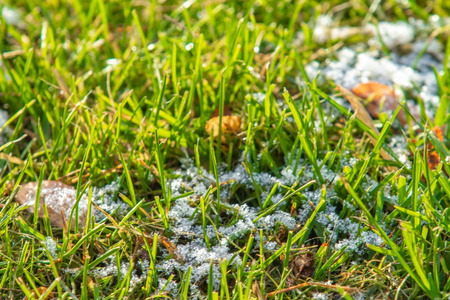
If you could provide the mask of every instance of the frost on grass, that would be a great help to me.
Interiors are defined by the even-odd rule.
[[[128,292],[141,285],[145,282],[147,278],[147,274],[150,266],[150,262],[146,259],[140,260],[133,264],[123,261],[120,264],[120,268],[117,267],[115,257],[105,259],[109,263],[102,267],[98,268],[91,271],[93,277],[99,279],[106,278],[112,276],[120,278],[122,280],[129,278]],[[129,277],[126,275],[131,272]],[[130,266],[132,268],[130,271]]]
[[[314,300],[326,300],[330,299],[329,295],[325,293],[313,293],[313,295],[312,295]]]
[[[8,142],[8,138],[12,133],[12,132],[11,128],[7,127],[5,127],[0,133],[0,146]],[[4,128],[2,127],[7,123],[9,119],[9,115],[8,112],[0,109],[0,128]],[[1,66],[1,61],[0,64]]]
[[[100,188],[98,187],[94,187],[92,193],[92,201],[98,205],[102,209],[111,215],[118,211],[124,213],[127,205],[123,202],[117,199],[117,195],[119,191],[120,185],[120,176],[116,180]],[[95,210],[95,217],[96,221],[100,221],[105,218],[102,212]],[[86,191],[85,196],[88,197],[88,191]]]
[[[409,23],[401,21],[395,23],[381,22],[376,26],[371,23],[361,30],[362,34],[370,37],[367,43],[348,45],[336,52],[336,59],[328,58],[322,63],[315,61],[309,64],[305,68],[311,80],[320,72],[323,84],[325,79],[329,79],[349,90],[362,82],[375,81],[395,88],[397,93],[401,95],[403,90],[409,93],[406,99],[409,104],[415,104],[414,99],[421,98],[424,102],[425,106],[428,111],[435,109],[439,103],[438,87],[434,71],[434,67],[439,71],[443,70],[444,48],[437,40],[427,41],[433,28],[413,20]],[[328,33],[333,20],[328,16],[320,16],[317,21],[317,28],[314,32],[316,41],[321,42],[331,39]],[[384,53],[383,46],[389,49],[389,54]],[[337,27],[332,30],[341,30],[343,27]]]
[[[392,23],[380,21],[377,25],[369,24],[358,32],[366,37],[367,42],[361,43],[347,44],[331,56],[322,61],[313,61],[304,67],[310,80],[318,76],[318,85],[323,85],[329,80],[348,89],[353,88],[362,83],[373,81],[393,87],[397,97],[400,101],[405,100],[413,115],[417,115],[420,108],[417,103],[419,99],[423,101],[426,115],[432,120],[440,101],[438,85],[435,72],[441,73],[444,67],[444,46],[436,39],[429,39],[432,31],[447,25],[449,20],[445,20],[433,15],[428,22],[413,19]],[[340,250],[359,255],[364,254],[365,244],[381,245],[383,241],[380,237],[363,225],[349,218],[343,219],[339,217],[338,202],[331,200],[327,205],[326,211],[317,213],[316,221],[324,227],[324,232],[330,239],[334,245],[335,250]],[[330,15],[317,17],[314,32],[314,38],[319,44],[334,40],[342,40],[342,36],[351,29],[337,26]],[[408,158],[409,154],[407,139],[402,135],[394,135],[386,140],[388,146],[399,161],[407,168],[411,168],[411,163]],[[361,186],[370,196],[376,189],[380,190],[383,201],[398,206],[398,196],[393,193],[391,183],[381,188],[377,181],[367,177]],[[304,205],[300,208],[297,216],[303,225],[313,209]],[[343,199],[340,205],[352,211],[357,211],[355,205]],[[341,162],[342,166],[354,167],[356,159],[352,158],[345,162]],[[306,196],[313,202],[317,201],[318,193]],[[338,31],[342,32],[340,38],[335,37]],[[335,212],[331,209],[335,205]]]
[[[57,252],[57,245],[53,239],[49,236],[48,235],[45,239],[45,245],[47,249],[51,255],[53,259],[56,259],[58,257]]]
[[[176,282],[172,280],[169,283],[167,279],[163,278],[158,278],[158,292],[160,293],[164,292],[168,292],[172,294],[172,295],[176,295],[177,293],[177,282]]]
[[[344,248],[346,252],[360,254],[360,255],[364,253],[364,248],[361,247],[366,244],[371,244],[377,246],[382,245],[383,241],[378,235],[370,231],[365,231],[361,232],[359,236],[357,235],[358,229],[353,227],[352,225],[351,230],[347,230],[350,236],[350,237],[341,240],[335,244],[335,250],[338,251]]]
[[[177,245],[178,249],[178,254],[183,258],[183,262],[180,262],[174,259],[170,259],[157,264],[157,269],[161,270],[162,274],[169,276],[179,271],[186,273],[190,266],[192,270],[190,280],[191,284],[201,284],[203,281],[210,282],[208,277],[211,265],[212,263],[213,273],[213,285],[215,290],[219,290],[221,278],[220,265],[226,258],[226,262],[234,266],[239,266],[242,262],[240,258],[234,255],[230,250],[228,246],[223,246],[220,244],[213,246],[208,250],[203,238],[199,237],[185,244],[181,244]]]
[[[103,69],[101,73],[104,74],[111,72],[112,72],[117,69],[117,67],[121,65],[122,64],[122,60],[121,59],[111,58],[105,61],[107,66]]]
[[[75,188],[57,181],[42,181],[39,200],[38,213],[39,217],[45,216],[44,202],[47,210],[49,219],[52,225],[62,228],[69,222],[70,216],[75,206],[78,208],[78,219],[80,226],[84,226],[87,220],[89,201],[89,192],[88,190],[77,200],[77,192]],[[101,188],[93,187],[92,202],[96,203],[101,208],[110,214],[112,214],[118,210],[123,210],[126,206],[120,201],[114,201],[114,197],[118,193],[119,183],[119,179]],[[30,182],[22,186],[16,196],[17,201],[22,205],[24,205],[30,213],[34,214],[36,200],[38,187],[38,182]],[[96,211],[94,207],[91,207],[91,213],[95,216],[98,221],[105,218],[100,211]],[[75,210],[72,220],[72,229],[75,225]]]
[[[57,226],[61,228],[64,227],[64,223],[68,223],[73,208],[77,201],[76,189],[57,181],[43,181],[41,186],[38,213],[39,217],[43,217],[45,215],[44,202],[47,209],[49,219],[52,225]],[[34,206],[36,202],[38,182],[31,182],[22,186],[16,196],[17,201],[21,204],[25,206],[30,213],[34,213]],[[87,218],[88,208],[88,198],[84,195],[79,199],[78,206],[78,212],[79,222],[81,226],[84,226]],[[75,225],[75,216],[72,220],[72,229]]]
[[[325,209],[317,214],[315,221],[323,230],[336,250],[344,248],[347,252],[362,256],[367,249],[366,244],[381,245],[382,240],[365,225],[353,220],[346,215],[342,218],[338,215],[343,204],[351,215],[356,211],[356,207],[339,198],[335,190],[340,181],[337,173],[331,167],[319,160],[317,165],[323,165],[320,172],[326,183],[326,192],[323,196],[321,188],[304,190],[301,194],[302,200],[295,216],[287,212],[290,207],[285,199],[286,190],[281,186],[303,185],[313,180],[317,180],[317,173],[305,158],[299,157],[298,149],[286,158],[279,177],[265,172],[253,173],[251,177],[241,163],[231,171],[226,171],[225,166],[219,166],[219,177],[221,193],[221,203],[227,215],[232,216],[234,221],[214,227],[207,222],[204,229],[201,224],[201,210],[198,203],[199,198],[204,196],[210,186],[216,186],[214,176],[204,169],[199,171],[192,160],[186,159],[182,160],[182,167],[174,172],[177,177],[168,183],[173,196],[179,196],[187,192],[194,192],[191,196],[177,199],[173,204],[168,214],[174,236],[171,241],[175,244],[183,261],[172,258],[157,263],[161,278],[168,278],[171,274],[186,273],[188,268],[192,269],[190,281],[192,286],[199,286],[203,283],[208,283],[211,264],[213,271],[213,285],[215,290],[219,288],[221,279],[220,264],[226,260],[229,268],[235,268],[242,263],[240,255],[236,254],[232,243],[247,239],[252,232],[264,231],[262,244],[260,235],[256,232],[252,251],[259,252],[261,243],[266,251],[275,251],[281,246],[266,234],[272,231],[280,224],[290,230],[296,228],[299,224],[304,225],[310,217],[313,210],[320,202],[324,195],[326,203]],[[277,204],[271,212],[263,216],[258,216],[262,211],[259,205],[234,203],[232,188],[240,187],[250,192],[257,192],[256,187],[260,189],[262,203],[266,202],[269,194],[277,183],[278,187],[271,199],[271,205]],[[354,167],[357,161],[347,153],[340,160],[341,168],[348,166]],[[363,182],[371,192],[376,186],[367,178]],[[217,204],[216,193],[210,195],[212,208]],[[205,234],[210,244],[210,249],[205,243]]]
[[[267,199],[268,194],[275,184],[284,184],[283,178],[278,178],[268,173],[254,173],[251,178],[244,167],[240,165],[230,172],[225,171],[225,167],[221,166],[220,171],[220,182],[229,182],[221,188],[221,197],[223,205],[227,208],[227,214],[234,216],[235,221],[230,224],[215,228],[211,225],[205,226],[204,232],[199,219],[201,214],[194,201],[195,197],[204,196],[209,186],[215,182],[213,175],[202,169],[200,175],[198,170],[191,161],[185,160],[181,169],[174,173],[180,177],[171,181],[169,185],[173,196],[179,195],[190,190],[194,192],[193,198],[184,197],[176,200],[169,213],[170,218],[175,236],[172,240],[178,249],[178,253],[183,259],[183,263],[173,259],[169,259],[159,263],[157,267],[164,276],[169,276],[177,271],[186,272],[190,266],[192,270],[190,279],[192,285],[198,285],[209,280],[208,276],[212,263],[213,275],[213,285],[216,290],[220,287],[221,275],[220,266],[225,260],[229,268],[236,268],[242,264],[241,257],[237,255],[231,242],[247,236],[250,232],[260,229],[267,231],[273,229],[278,224],[286,225],[288,229],[292,229],[297,225],[298,221],[288,213],[278,209],[254,222],[260,209],[246,204],[227,204],[227,191],[233,185],[239,185],[253,191],[256,183],[265,192],[261,199]],[[275,250],[279,244],[267,240],[264,244],[265,250]],[[277,192],[272,198],[272,203],[282,203],[283,194]],[[210,249],[206,244],[204,234],[205,232],[210,244]],[[211,195],[211,199],[215,200],[215,195]],[[254,244],[259,248],[259,242]]]
[[[264,100],[265,100],[266,94],[264,93],[259,92],[257,93],[253,93],[252,96],[259,104],[263,104]]]
[[[415,32],[415,28],[408,23],[404,21],[400,21],[396,22],[380,22],[376,25],[372,24],[368,24],[364,30],[365,34],[369,34],[375,38],[369,41],[380,47],[384,44],[387,48],[392,49],[400,45],[409,43],[414,40]]]
[[[3,20],[5,20],[5,23],[9,25],[17,26],[22,22],[22,18],[21,14],[17,9],[6,6],[3,6],[1,13]],[[1,20],[0,22],[1,24]]]
[[[191,206],[188,198],[182,198],[177,200],[169,212],[169,216],[173,222],[173,229],[175,236],[172,241],[176,244],[179,256],[183,259],[183,263],[173,258],[159,263],[157,267],[164,275],[169,276],[177,271],[187,272],[188,268],[192,268],[190,280],[192,284],[198,284],[205,280],[209,280],[208,278],[211,262],[213,265],[213,284],[215,289],[219,289],[221,277],[220,268],[220,263],[226,259],[227,263],[233,266],[239,266],[242,262],[239,256],[237,256],[231,250],[227,239],[236,239],[255,226],[247,221],[249,220],[239,221],[232,229],[223,227],[218,229],[219,234],[223,237],[219,241],[212,225],[207,226],[205,231],[211,244],[210,250],[207,246],[203,234],[202,226],[197,224],[195,220],[196,214],[196,208]]]

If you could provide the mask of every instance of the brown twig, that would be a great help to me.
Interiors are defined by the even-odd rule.
[[[276,291],[269,293],[266,295],[265,299],[267,299],[278,294],[283,293],[289,292],[300,288],[311,286],[326,288],[334,289],[336,290],[341,289],[345,291],[349,291],[356,292],[360,291],[360,289],[343,286],[335,285],[330,285],[314,282],[306,282],[301,284],[300,284]]]

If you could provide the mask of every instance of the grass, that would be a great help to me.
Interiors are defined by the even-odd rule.
[[[0,6],[18,9],[21,21],[15,25],[0,18],[0,102],[11,117],[0,130],[5,139],[0,149],[0,299],[47,299],[145,299],[162,298],[185,299],[307,299],[318,297],[392,299],[436,299],[450,296],[450,223],[448,206],[450,201],[448,125],[443,143],[433,134],[424,116],[419,131],[393,129],[394,119],[380,123],[379,135],[338,100],[332,83],[322,84],[306,75],[305,67],[313,60],[323,61],[333,57],[343,42],[351,44],[368,41],[361,33],[346,40],[330,40],[319,46],[313,37],[314,19],[329,12],[340,25],[361,26],[369,22],[407,20],[411,18],[427,20],[432,14],[448,17],[450,7],[443,1],[410,1],[408,5],[398,5],[396,1],[157,1],[5,1]],[[77,188],[78,202],[83,194],[98,202],[95,190],[118,180],[119,192],[110,197],[125,204],[126,210],[102,211],[102,219],[90,217],[85,225],[75,220],[75,231],[50,226],[49,220],[26,212],[13,198],[23,183],[57,179]],[[217,107],[222,121],[226,104],[241,120],[242,133],[232,135],[220,129],[218,138],[208,135],[204,127]],[[448,123],[449,71],[436,72],[441,102],[435,113],[437,126]],[[402,163],[386,141],[403,133],[407,138],[410,164]],[[200,274],[192,256],[198,252],[207,257],[222,248],[225,239],[229,255],[208,260],[204,275]],[[436,169],[429,169],[426,147],[431,143],[442,160]],[[450,58],[450,46],[444,29],[436,36],[445,46],[445,62]],[[339,220],[330,220],[327,226],[321,218],[333,208]],[[305,276],[308,253],[313,253],[312,274]],[[360,241],[354,249],[352,244],[336,247],[340,240]],[[366,236],[381,238],[381,243],[364,243]],[[196,235],[182,233],[187,223]],[[392,156],[392,161],[381,158],[382,150]],[[333,223],[347,225],[333,231]],[[298,43],[298,32],[303,33],[303,44]],[[286,224],[293,215],[298,224]],[[162,266],[177,266],[166,273]],[[174,218],[174,212],[187,215]],[[397,198],[394,206],[389,198]],[[254,93],[264,93],[261,99]]]

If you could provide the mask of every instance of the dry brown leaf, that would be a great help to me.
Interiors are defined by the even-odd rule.
[[[374,125],[373,121],[369,114],[363,105],[355,95],[346,89],[341,86],[337,86],[338,89],[345,97],[350,103],[357,116],[357,118],[374,131],[379,136],[379,132]],[[381,157],[386,160],[393,160],[391,156],[381,147],[380,152]],[[369,134],[369,137],[374,147],[377,141],[373,136]]]
[[[37,288],[37,290],[39,293],[39,295],[42,295],[47,292],[48,287],[41,287]],[[53,292],[50,292],[44,299],[44,300],[49,299],[55,298],[55,296]],[[38,294],[34,291],[32,291],[32,295],[37,299],[39,298]],[[24,300],[28,300],[28,297],[25,297]]]
[[[64,78],[59,72],[56,68],[52,67],[51,69],[54,74],[59,86],[63,93],[66,99],[68,99],[69,98],[71,93],[69,88],[66,83]]]
[[[183,257],[179,254],[177,247],[167,238],[163,236],[158,235],[158,242],[162,244],[168,251],[169,253],[173,255],[176,260],[180,261],[184,261]],[[144,237],[140,235],[138,235],[137,242],[138,248],[137,246],[136,254],[149,259],[150,255],[147,251],[142,251],[145,244],[144,238],[146,239],[149,246],[153,246],[153,240],[151,236],[144,235]]]
[[[427,151],[427,162],[430,169],[431,170],[435,170],[439,164],[441,160],[439,154],[434,150],[430,151]]]
[[[359,99],[352,93],[346,89],[341,86],[337,86],[338,89],[345,97],[350,103],[354,111],[357,115],[358,119],[360,119],[363,123],[369,127],[370,127],[378,136],[379,132],[375,126],[371,117],[366,109]]]
[[[281,227],[277,235],[276,236],[276,240],[278,244],[282,244],[286,242],[288,237],[289,232],[285,226],[281,226]]]
[[[19,165],[24,163],[23,160],[20,159],[16,157],[9,155],[5,153],[0,153],[0,158],[1,160],[5,160],[9,162],[9,163],[18,164],[20,164]]]
[[[338,290],[343,290],[347,292],[361,292],[361,290],[360,289],[344,286],[330,284],[318,282],[305,282],[300,284],[279,290],[274,291],[267,294],[266,293],[265,300],[269,299],[274,296],[282,293],[286,293],[292,291],[302,288],[307,287],[319,287],[329,289]]]
[[[257,300],[264,300],[264,296],[263,298],[260,287],[258,282],[256,281],[255,280],[252,284],[252,291],[255,296],[256,296]]]
[[[43,217],[45,213],[44,212],[43,202],[45,202],[49,218],[51,224],[57,227],[64,228],[64,223],[68,223],[71,211],[76,201],[76,189],[70,186],[57,181],[43,181],[41,188],[38,213],[39,217]],[[34,208],[38,185],[38,182],[33,182],[25,184],[21,187],[15,198],[21,205],[25,204],[29,213],[34,213]],[[79,223],[82,228],[86,222],[88,207],[88,201],[87,197],[83,195],[80,200],[78,208],[79,212]],[[73,218],[72,223],[72,229],[74,226],[75,220]]]
[[[171,254],[175,257],[175,259],[183,261],[183,257],[178,253],[178,250],[176,246],[167,238],[162,236],[158,236],[158,240],[161,244],[165,245],[164,246],[169,252]]]
[[[307,252],[297,256],[289,262],[288,267],[292,272],[292,273],[296,278],[301,277],[309,277],[313,274],[314,270],[314,261],[315,263],[314,254],[311,252]]]
[[[212,118],[211,119],[207,121],[205,128],[208,134],[210,135],[212,131],[212,133],[214,138],[218,137],[219,133],[219,127],[220,125],[222,129],[222,134],[231,133],[239,133],[240,131],[241,121],[240,117],[236,116],[223,116],[221,126],[220,124],[220,116]],[[226,140],[224,136],[222,136],[222,142],[226,142]]]
[[[225,104],[224,105],[223,112],[223,116],[229,116],[231,115],[231,111],[229,107]],[[219,116],[219,107],[217,107],[215,111],[213,113],[211,117],[211,118]]]

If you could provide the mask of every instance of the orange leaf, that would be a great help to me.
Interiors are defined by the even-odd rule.
[[[183,259],[179,253],[177,247],[167,238],[162,236],[158,236],[158,241],[162,244],[163,244],[165,248],[169,251],[170,254],[174,255],[174,257],[178,260],[183,260]]]
[[[40,295],[45,294],[48,288],[46,287],[38,287],[37,290],[39,294]],[[55,297],[54,293],[52,292],[51,292],[43,299],[45,300],[50,298],[51,299]],[[39,298],[38,294],[34,291],[32,291],[33,296],[37,299]],[[29,297],[25,297],[24,300],[27,300],[28,298]]]
[[[357,116],[357,118],[374,131],[378,136],[379,132],[376,128],[370,115],[356,96],[346,89],[340,86],[337,86],[338,89],[345,97],[350,103]],[[379,152],[383,159],[388,160],[394,160],[382,147]],[[368,136],[374,146],[376,145],[377,141],[373,136],[369,134]]]
[[[357,96],[361,98],[370,100],[367,105],[367,109],[370,114],[373,118],[379,118],[380,112],[392,112],[396,110],[399,105],[394,90],[390,87],[377,82],[369,82],[360,84],[352,89],[352,92]],[[397,118],[403,127],[407,124],[405,112],[402,110],[398,113]],[[382,108],[380,111],[380,106]]]
[[[434,147],[430,140],[427,145],[427,162],[430,169],[431,170],[435,170],[441,161],[440,157],[438,153],[434,148]],[[432,130],[436,135],[438,139],[442,142],[444,139],[441,128],[439,126],[435,126]]]
[[[231,115],[231,111],[229,107],[225,104],[224,103],[223,116],[229,116]],[[217,107],[215,111],[213,113],[211,117],[211,118],[219,116],[219,107]]]
[[[432,128],[432,130],[436,135],[438,139],[442,142],[443,142],[444,138],[441,128],[438,126],[434,126],[436,127]]]
[[[222,129],[222,133],[236,133],[240,132],[241,121],[240,117],[236,116],[223,116],[222,119],[222,123],[220,124],[219,125],[220,119],[219,115],[207,121],[205,128],[208,134],[209,134],[213,133],[213,137],[218,137],[219,133],[219,127],[220,125]],[[224,137],[222,135],[222,141],[225,141]]]
[[[427,162],[430,169],[431,170],[435,170],[440,162],[441,160],[439,154],[434,150],[430,150],[432,151],[427,151],[428,153],[427,158]]]

